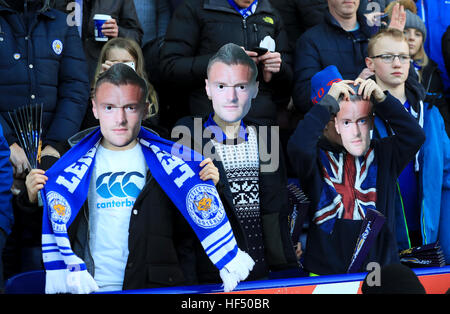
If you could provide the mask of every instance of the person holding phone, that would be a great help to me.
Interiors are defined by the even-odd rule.
[[[204,88],[204,81],[207,77],[207,67],[208,61],[216,51],[225,44],[232,43],[242,47],[258,66],[259,91],[248,114],[249,118],[266,125],[277,124],[277,117],[278,109],[287,105],[290,97],[292,77],[291,54],[287,37],[281,18],[278,13],[272,6],[269,0],[252,1],[248,0],[221,1],[201,0],[188,0],[178,6],[169,25],[161,53],[161,64],[164,83],[170,86],[171,92],[175,89],[183,92],[177,93],[177,98],[170,103],[178,104],[177,112],[184,115],[208,115],[212,109]],[[258,52],[253,51],[255,47],[261,47],[267,49],[266,53],[258,56]]]

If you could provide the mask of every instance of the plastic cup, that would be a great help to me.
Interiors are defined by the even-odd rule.
[[[109,15],[103,14],[95,14],[93,20],[94,18],[94,30],[95,40],[98,41],[108,41],[108,37],[103,34],[102,29],[103,24],[108,20],[112,19],[113,18]]]

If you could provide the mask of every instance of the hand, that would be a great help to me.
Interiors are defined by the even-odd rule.
[[[406,22],[406,12],[403,6],[398,3],[396,4],[395,4],[392,10],[392,13],[390,22],[388,27],[390,28],[394,28],[398,29],[403,32]]]
[[[330,89],[327,94],[331,96],[337,101],[338,101],[340,96],[343,95],[343,99],[347,101],[348,101],[350,97],[350,93],[355,94],[354,90],[348,85],[354,83],[354,81],[352,80],[344,80],[337,82],[333,83]]]
[[[358,89],[358,95],[360,95],[366,100],[370,100],[370,96],[371,98],[372,94],[376,102],[381,102],[385,100],[386,96],[382,89],[379,86],[376,82],[371,79],[364,80],[360,78],[359,78],[355,80],[354,85],[361,85]]]
[[[380,18],[384,13],[385,12],[371,12],[363,15],[366,17],[367,24],[370,26],[376,26],[380,27],[382,22]]]
[[[106,60],[105,63],[102,64],[100,72],[103,73],[101,72],[107,71],[110,67],[116,63],[117,62],[111,62],[113,61]]]
[[[201,162],[199,166],[203,167],[199,174],[201,180],[206,181],[210,179],[213,181],[213,182],[215,186],[219,182],[219,178],[220,178],[218,169],[214,164],[211,158],[206,158]]]
[[[359,75],[358,78],[363,78],[361,79],[365,80],[374,75],[375,73],[370,70],[370,69],[366,67],[366,69],[365,67]]]
[[[298,260],[299,259],[300,259],[301,256],[303,252],[302,251],[302,247],[301,242],[298,242],[296,246],[294,246],[296,255]]]
[[[24,178],[28,170],[31,169],[31,166],[24,151],[17,143],[13,143],[10,147],[10,160],[12,164],[13,168],[13,173],[14,177],[19,178]]]
[[[42,190],[48,179],[48,178],[49,177],[45,176],[45,171],[41,169],[32,169],[28,175],[26,176],[25,183],[27,190],[27,192],[30,203],[36,203],[37,201],[37,195],[41,188]]]
[[[118,37],[119,28],[115,19],[110,19],[105,22],[102,27],[102,33],[106,36],[116,38],[114,37]]]
[[[258,57],[258,61],[262,63],[263,65],[263,77],[265,82],[269,82],[271,79],[274,73],[278,73],[280,71],[282,62],[281,55],[279,52],[271,52],[267,51],[263,56]]]
[[[60,154],[59,153],[56,149],[49,145],[48,145],[42,150],[41,154],[41,158],[43,156],[52,156],[58,158],[60,158]]]
[[[245,50],[245,48],[241,46],[241,47],[250,58],[251,56],[251,59],[256,63],[254,64],[258,64],[259,60],[258,59],[258,54],[254,51]]]

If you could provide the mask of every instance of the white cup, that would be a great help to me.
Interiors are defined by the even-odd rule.
[[[112,19],[113,18],[109,15],[105,14],[95,14],[93,18],[94,20],[94,30],[95,40],[98,41],[108,41],[108,37],[103,34],[102,29],[103,24],[108,20]]]

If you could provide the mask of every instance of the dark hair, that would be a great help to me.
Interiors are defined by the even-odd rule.
[[[258,70],[255,63],[245,52],[241,47],[233,43],[229,43],[222,46],[209,60],[207,71],[208,75],[210,70],[210,69],[214,63],[219,62],[223,63],[227,65],[246,65],[250,68],[252,76],[251,77],[251,81],[255,82],[258,74]]]
[[[93,90],[93,97],[95,98],[96,93],[100,86],[104,83],[110,83],[117,86],[124,85],[135,85],[140,87],[142,92],[140,103],[145,104],[148,97],[148,87],[146,81],[141,77],[129,66],[125,64],[121,63],[117,63],[112,66],[106,71],[100,74],[98,77]]]

